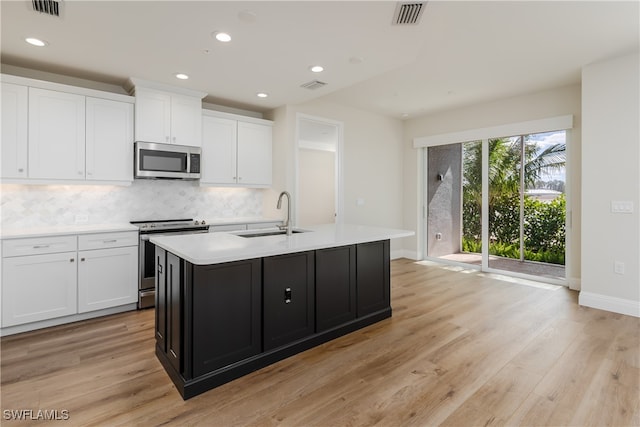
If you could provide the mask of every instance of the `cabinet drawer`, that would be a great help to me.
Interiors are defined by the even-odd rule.
[[[42,237],[6,240],[2,241],[3,257],[9,257],[55,253],[76,251],[77,247],[77,241],[76,236],[56,236],[54,237]]]
[[[78,236],[78,250],[84,250],[101,249],[117,247],[132,246],[138,246],[138,232],[134,231],[128,231],[130,232],[108,233],[102,233],[82,235]]]

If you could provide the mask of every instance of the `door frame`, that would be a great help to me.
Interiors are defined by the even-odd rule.
[[[309,121],[325,125],[334,126],[336,130],[335,175],[334,181],[335,187],[335,223],[339,224],[344,222],[344,172],[343,168],[344,132],[344,123],[339,121],[318,116],[301,113],[296,113],[295,141],[294,158],[294,172],[295,176],[294,187],[294,205],[293,220],[296,225],[299,223],[299,172],[300,127],[302,121]]]

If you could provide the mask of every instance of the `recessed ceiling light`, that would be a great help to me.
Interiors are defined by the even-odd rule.
[[[264,98],[268,97],[268,94],[263,92],[260,92],[255,95],[260,98]]]
[[[189,79],[189,76],[185,74],[181,73],[177,73],[176,75],[175,73],[175,77],[179,79],[184,80]]]
[[[215,32],[212,34],[218,41],[223,42],[227,42],[231,41],[231,37],[228,33],[222,32]]]
[[[312,72],[316,73],[319,73],[323,71],[324,69],[323,67],[319,65],[314,65],[316,66],[312,66],[309,68]]]
[[[33,46],[42,47],[46,46],[48,43],[45,41],[35,38],[26,38],[25,41]]]

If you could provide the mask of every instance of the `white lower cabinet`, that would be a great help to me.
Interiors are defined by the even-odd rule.
[[[81,313],[137,302],[137,287],[136,283],[137,273],[137,261],[138,251],[137,247],[127,247],[82,251],[78,252],[79,261],[78,268],[78,312]]]
[[[77,310],[77,282],[76,251],[50,254],[11,257],[2,259],[2,327],[6,327],[74,314]]]
[[[73,315],[137,303],[138,245],[138,233],[134,231],[118,232],[12,239],[2,240],[2,284],[1,288],[2,328],[49,320],[65,316],[71,316],[68,321],[80,320]],[[46,326],[36,324],[33,329]]]

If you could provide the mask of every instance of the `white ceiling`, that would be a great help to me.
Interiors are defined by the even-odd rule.
[[[260,111],[264,111],[286,104],[296,104],[323,96],[332,101],[396,117],[409,117],[580,82],[581,66],[640,49],[640,1],[587,1],[430,1],[418,25],[391,25],[396,1],[255,1],[63,1],[60,19],[31,11],[31,1],[4,1],[0,2],[1,25],[1,59],[4,64],[53,72],[122,86],[129,76],[208,92],[207,102]],[[227,31],[234,39],[223,45],[211,37],[213,31]],[[329,84],[317,90],[304,89],[299,86],[316,78]],[[23,42],[29,36],[47,40],[48,46],[38,49]],[[324,73],[314,74],[307,67],[317,64],[325,66]],[[173,76],[180,71],[191,78],[182,82]],[[256,92],[268,92],[269,98],[257,99]]]

